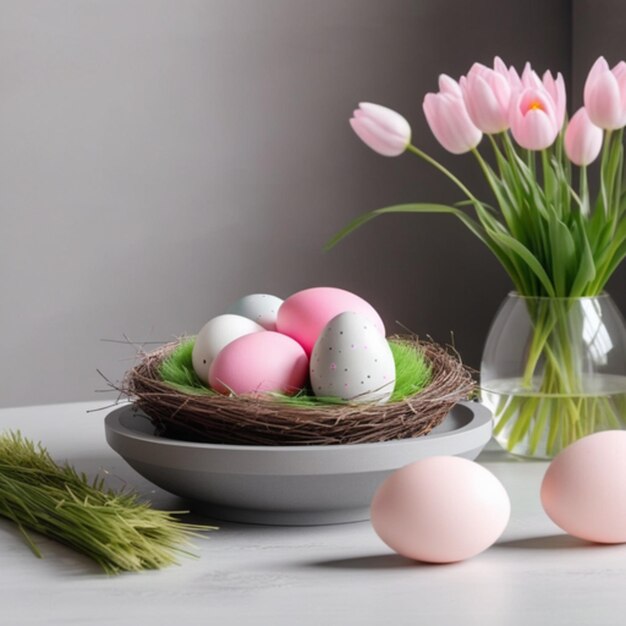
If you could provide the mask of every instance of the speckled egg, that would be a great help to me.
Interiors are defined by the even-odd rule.
[[[192,359],[193,367],[200,380],[207,384],[210,365],[221,350],[232,341],[247,334],[264,331],[263,327],[248,318],[231,314],[224,314],[214,318],[205,324],[196,337],[192,353]]]
[[[371,507],[371,520],[376,533],[393,550],[411,559],[434,563],[447,563],[461,561],[477,555],[496,542],[506,527],[510,516],[510,502],[505,489],[498,479],[480,464],[458,457],[440,456],[423,459],[394,472],[379,488],[374,496]]]
[[[382,403],[387,401],[393,393],[395,382],[395,362],[388,342],[369,318],[361,314],[353,312],[345,312],[336,316],[325,326],[316,342],[311,355],[310,368],[311,385],[316,396],[324,397],[336,397],[348,401],[360,403]]]
[[[385,329],[382,319],[370,304],[358,296],[346,290],[329,287],[318,287],[304,290],[296,293],[287,298],[281,306],[278,313],[276,329],[298,341],[309,355],[320,334],[328,322],[338,314],[348,311],[359,313],[368,318],[381,336],[385,337]]]
[[[276,330],[276,322],[278,311],[283,302],[283,300],[273,295],[267,294],[249,294],[240,299],[228,308],[227,312],[249,318],[266,329],[272,331]]]
[[[295,340],[274,331],[266,331],[261,333],[254,333],[243,336],[229,343],[217,356],[211,366],[209,373],[209,381],[212,388],[219,392],[227,395],[232,392],[239,395],[269,392],[279,392],[287,394],[296,393],[306,385],[308,370],[308,358],[303,349]]]
[[[609,544],[626,542],[626,431],[612,430],[593,434],[576,441],[558,454],[548,467],[541,486],[541,500],[546,513],[555,523],[569,534],[589,541]]]

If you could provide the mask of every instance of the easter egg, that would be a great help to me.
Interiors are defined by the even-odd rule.
[[[402,468],[388,477],[375,493],[371,507],[371,520],[375,531],[390,548],[407,558],[434,563],[456,562],[475,556],[489,547],[500,537],[508,522],[510,514],[510,502],[506,491],[498,479],[481,465],[460,457],[440,456],[423,459]]]
[[[392,394],[395,386],[395,364],[392,352],[387,341],[369,318],[361,314],[352,312],[344,312],[334,317],[324,328],[316,341],[311,355],[310,366],[311,385],[316,396],[325,397],[335,397],[359,403],[375,402],[380,403],[386,402]]]
[[[357,295],[345,290],[329,287],[319,287],[308,289],[295,293],[285,300],[279,309],[276,325],[278,331],[291,337],[300,343],[309,355],[319,335],[328,322],[338,314],[348,311],[359,313],[367,317],[381,335],[386,336],[383,321],[371,305]]]
[[[626,431],[614,430],[595,433],[578,440],[559,453],[551,462],[544,476],[541,487],[541,499],[544,509],[550,518],[566,532],[579,538],[598,543],[626,543]]]
[[[278,311],[284,300],[269,294],[251,294],[241,298],[228,308],[227,312],[245,317],[250,319],[262,326],[267,330],[276,330],[276,320]]]
[[[232,341],[247,334],[264,331],[263,327],[248,318],[231,314],[223,314],[212,319],[204,325],[196,337],[192,353],[192,362],[195,372],[202,381],[208,384],[208,374],[211,363],[222,349]]]
[[[209,381],[212,388],[221,393],[226,394],[232,392],[239,395],[244,394],[268,392],[281,392],[287,394],[294,394],[306,385],[308,370],[308,358],[302,347],[293,339],[273,331],[245,335],[231,342],[219,353],[213,362],[209,371]]]

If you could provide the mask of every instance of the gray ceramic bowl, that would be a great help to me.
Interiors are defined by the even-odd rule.
[[[369,504],[377,487],[396,469],[422,458],[440,455],[454,455],[474,459],[490,439],[492,427],[490,411],[479,403],[466,402],[456,405],[441,424],[426,436],[380,443],[324,446],[262,446],[206,444],[168,439],[156,436],[153,425],[144,415],[129,404],[116,409],[105,418],[106,440],[137,472],[163,489],[190,500],[193,509],[217,519],[253,523],[287,525],[312,525],[361,521],[369,518]]]

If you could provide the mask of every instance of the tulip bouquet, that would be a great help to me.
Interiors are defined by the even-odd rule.
[[[329,247],[373,217],[392,212],[443,213],[455,216],[494,254],[509,276],[518,294],[528,299],[534,332],[527,352],[524,373],[517,385],[527,393],[504,396],[496,408],[496,432],[508,428],[508,448],[512,450],[523,439],[528,439],[530,452],[543,440],[548,456],[593,428],[621,427],[624,416],[608,401],[586,397],[580,368],[576,364],[568,312],[572,299],[599,295],[626,254],[626,195],[623,191],[623,128],[626,124],[626,61],[611,69],[603,57],[596,60],[584,86],[584,105],[567,120],[565,83],[561,74],[545,73],[541,79],[528,63],[520,74],[497,57],[492,68],[477,63],[457,81],[446,75],[439,76],[439,92],[425,95],[422,110],[435,137],[446,150],[457,155],[471,151],[494,196],[489,205],[478,197],[446,167],[411,143],[411,126],[400,114],[377,104],[361,103],[349,123],[363,142],[383,156],[397,156],[409,150],[449,178],[462,194],[458,204],[404,204],[378,209],[357,218],[331,240]],[[588,167],[600,156],[598,191],[592,196],[588,182]],[[550,299],[561,304],[550,309],[529,304],[537,299]],[[488,154],[478,148],[485,135]],[[576,396],[576,401],[553,400]]]

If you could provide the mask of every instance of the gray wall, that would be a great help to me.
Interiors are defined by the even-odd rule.
[[[429,134],[419,107],[425,91],[435,89],[438,72],[460,75],[475,60],[489,62],[496,53],[518,65],[528,58],[538,67],[570,72],[570,3],[564,0],[446,2],[439,0],[83,0],[0,0],[0,327],[3,352],[0,371],[0,406],[89,399],[105,386],[96,369],[117,380],[132,363],[134,348],[100,339],[167,340],[185,332],[192,333],[240,295],[261,290],[283,296],[312,285],[331,284],[353,290],[371,301],[394,331],[394,319],[417,332],[446,343],[454,331],[456,345],[469,363],[477,367],[490,319],[510,285],[499,266],[459,224],[444,217],[387,217],[367,226],[328,254],[322,252],[323,243],[353,216],[385,204],[414,200],[451,201],[459,199],[446,181],[412,158],[384,159],[370,152],[352,135],[347,120],[355,103],[362,99],[384,103],[404,113],[413,124],[415,141],[480,188],[480,177],[471,158],[446,156]]]

